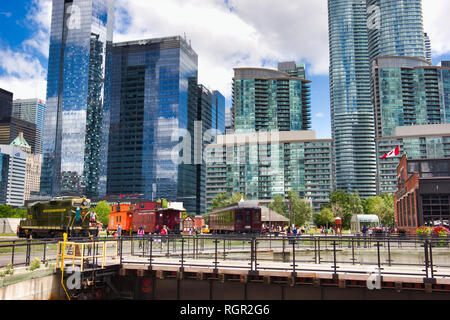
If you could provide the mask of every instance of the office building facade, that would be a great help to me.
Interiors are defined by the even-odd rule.
[[[0,121],[1,121],[5,118],[10,118],[12,115],[12,111],[13,93],[10,92],[6,90],[0,88]]]
[[[152,39],[114,44],[113,51],[112,87],[111,94],[111,117],[109,143],[107,195],[139,194],[148,199],[165,198],[169,201],[183,202],[188,212],[193,213],[197,210],[197,166],[194,162],[195,125],[198,118],[198,56],[185,40],[178,36],[156,39]],[[212,111],[210,104],[208,124],[212,123],[211,117]]]
[[[433,159],[450,158],[450,124],[439,124],[435,125],[424,125],[397,127],[393,136],[387,137],[377,138],[378,162],[378,174],[377,185],[379,194],[388,193],[395,193],[397,189],[397,167],[400,161],[400,157],[381,159],[383,156],[399,146],[400,150],[400,155],[407,155],[409,159],[413,160],[424,159]]]
[[[16,147],[8,144],[8,145],[0,144],[0,204],[18,207],[22,207],[24,204],[24,196],[26,176],[26,169],[27,153]]]
[[[450,68],[433,66],[425,60],[409,57],[401,57],[388,56],[379,57],[374,61],[373,78],[375,98],[376,124],[377,137],[385,137],[392,136],[396,127],[401,126],[433,124],[450,123]]]
[[[374,108],[371,99],[371,76],[368,49],[367,9],[365,0],[352,0],[348,1],[336,0],[328,0],[329,22],[330,74],[330,91],[332,136],[334,143],[334,157],[336,189],[351,192],[358,191],[361,197],[366,198],[376,195],[376,160]]]
[[[110,54],[112,43],[114,11],[114,0],[53,0],[47,87],[47,108],[43,138],[43,162],[40,191],[51,196],[70,195],[86,195],[90,197],[102,196],[106,189],[106,164],[108,131],[110,78],[106,71],[110,69],[107,65],[111,63]]]
[[[286,198],[290,190],[295,190],[301,198],[311,201],[314,211],[320,211],[321,206],[329,201],[329,193],[333,191],[332,170],[332,140],[315,139],[315,131],[291,131],[287,132],[252,133],[246,134],[231,134],[224,136],[219,136],[216,143],[207,146],[207,178],[206,189],[207,205],[209,210],[212,201],[218,194],[223,193],[231,194],[237,192],[244,194],[247,199],[256,200],[273,200],[274,195],[280,195]]]
[[[399,162],[399,157],[386,159],[380,159],[384,155],[400,145],[401,154],[406,153],[410,159],[436,158],[447,157],[445,146],[450,132],[448,125],[450,121],[450,68],[432,66],[428,61],[411,57],[403,57],[387,56],[375,58],[373,71],[374,99],[376,114],[376,123],[378,166],[377,189],[379,193],[394,193],[396,186],[396,169]]]
[[[234,68],[235,73],[233,80],[233,113],[234,129],[236,133],[243,133],[265,131],[290,131],[307,130],[311,128],[310,103],[310,81],[303,78],[298,78],[287,73],[276,70],[259,68]]]
[[[431,226],[429,227],[442,226],[449,227],[450,217],[450,159],[427,159],[413,160],[404,155],[400,161],[397,170],[397,188],[394,200],[395,222],[398,227],[406,229],[412,234],[416,234],[416,229],[421,226]]]
[[[11,146],[15,147],[20,149],[27,154],[26,163],[25,188],[24,186],[24,201],[28,201],[31,197],[31,193],[40,193],[40,180],[41,170],[42,154],[33,154],[31,151],[31,147],[26,141],[22,132],[20,132],[18,137],[11,143]]]
[[[17,99],[13,101],[12,114],[13,117],[32,123],[36,125],[36,147],[35,154],[42,154],[42,137],[44,129],[44,125],[46,106],[44,101],[40,99]]]
[[[12,117],[7,118],[3,118],[0,122],[0,144],[8,144],[12,143],[17,136],[22,132],[25,138],[29,144],[31,148],[31,153],[36,153],[39,148],[39,144],[36,125],[30,122],[19,119]]]

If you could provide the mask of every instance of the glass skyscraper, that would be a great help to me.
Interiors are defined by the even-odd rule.
[[[310,129],[311,125],[310,106],[310,81],[288,73],[276,70],[257,68],[234,68],[235,74],[233,84],[233,102],[234,128],[236,133],[243,133],[265,131],[283,131],[306,130]],[[297,73],[297,67],[292,71]]]
[[[410,159],[437,158],[447,156],[442,148],[449,138],[442,138],[446,132],[450,135],[449,125],[441,127],[438,133],[432,125],[450,124],[450,68],[431,66],[428,61],[417,58],[388,56],[386,57],[379,57],[374,61],[373,76],[375,99],[378,164],[378,189],[380,193],[396,192],[396,169],[399,163],[400,158],[381,159],[382,156],[400,145],[401,153],[407,153]],[[404,133],[399,134],[399,130]]]
[[[371,98],[371,82],[368,49],[367,9],[365,0],[328,0],[329,24],[330,70],[330,87],[332,134],[334,143],[335,177],[336,189],[351,192],[358,191],[363,198],[371,197],[376,195],[376,160],[374,110]]]
[[[0,88],[0,122],[4,119],[9,118],[12,116],[13,93],[10,92]]]
[[[388,55],[418,57],[416,58],[426,59],[425,44],[425,38],[423,26],[422,5],[422,0],[367,0],[367,4],[369,47],[369,59],[371,63],[376,57]]]
[[[217,137],[217,143],[209,144],[206,151],[207,159],[206,194],[208,209],[212,201],[218,194],[223,193],[231,194],[235,192],[241,192],[248,200],[273,200],[274,195],[280,195],[286,198],[290,190],[295,190],[301,197],[310,201],[315,212],[320,211],[322,205],[329,201],[329,194],[333,190],[332,171],[332,140],[315,139],[315,131],[289,131],[281,132],[231,134]]]
[[[41,192],[54,196],[62,195],[83,194],[91,197],[102,195],[106,188],[106,159],[107,153],[105,147],[107,141],[109,109],[108,88],[110,79],[106,71],[110,62],[109,51],[112,45],[114,10],[114,0],[53,0],[47,87],[47,109],[43,139],[43,163],[41,181]]]
[[[111,113],[110,124],[107,191],[108,195],[131,194],[141,194],[148,199],[166,198],[167,200],[183,202],[189,213],[197,213],[197,166],[194,162],[194,143],[196,136],[196,123],[199,119],[198,82],[197,78],[198,66],[198,56],[185,40],[178,36],[114,44],[112,59]],[[208,124],[212,123],[211,115],[212,111],[210,102]]]
[[[32,123],[36,125],[36,154],[42,154],[42,134],[44,130],[44,122],[46,109],[46,105],[44,101],[40,99],[18,99],[13,101],[13,107],[12,111],[13,117]]]

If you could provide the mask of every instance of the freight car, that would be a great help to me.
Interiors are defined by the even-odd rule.
[[[262,228],[261,213],[261,209],[258,205],[258,201],[242,201],[228,207],[209,213],[209,228],[212,233],[260,233]]]
[[[98,229],[96,223],[91,223],[90,218],[90,207],[91,201],[85,197],[65,197],[53,199],[49,201],[37,202],[28,206],[27,211],[27,218],[21,221],[17,229],[17,233],[18,237],[26,238],[30,237],[37,238],[47,238],[62,237],[63,233],[67,233],[70,237],[85,237],[91,235],[98,236]]]
[[[107,230],[108,234],[117,232],[119,224],[122,230],[122,235],[130,235],[132,231],[132,226],[133,216],[135,209],[135,205],[127,204],[118,204],[116,205],[111,205],[111,210],[109,216],[109,221]]]
[[[137,232],[141,225],[146,233],[157,233],[165,226],[168,228],[169,232],[177,234],[180,233],[180,223],[182,219],[182,215],[185,211],[179,203],[173,203],[169,202],[168,208],[161,208],[161,204],[157,202],[142,201],[134,205],[126,205],[122,204],[112,205],[109,219],[108,232],[113,233],[117,231],[117,227],[120,223],[122,230],[122,235],[129,235]]]
[[[157,210],[160,208],[161,204],[157,202],[139,202],[136,206],[133,216],[132,227],[133,233],[137,233],[141,225],[143,228],[145,233],[154,233],[156,228],[157,220]]]

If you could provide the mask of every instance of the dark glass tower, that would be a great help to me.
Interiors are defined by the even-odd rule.
[[[43,140],[43,163],[41,181],[41,192],[54,196],[63,195],[79,195],[84,194],[91,197],[100,196],[105,192],[107,151],[104,146],[107,141],[109,109],[108,86],[110,81],[106,72],[108,62],[110,62],[108,51],[112,44],[114,9],[114,0],[53,0],[47,90],[47,110]]]
[[[182,202],[189,213],[197,213],[197,167],[194,161],[194,142],[196,134],[196,123],[199,119],[198,108],[198,57],[187,42],[180,37],[169,37],[158,39],[153,39],[113,44],[113,55],[110,129],[109,144],[107,193],[111,195],[126,194],[140,194],[149,199],[165,198],[170,201]]]
[[[13,93],[9,92],[0,88],[0,121],[5,118],[8,118],[12,116]]]

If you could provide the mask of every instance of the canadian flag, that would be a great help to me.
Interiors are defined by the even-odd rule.
[[[392,158],[400,155],[400,148],[398,145],[395,149],[388,153],[384,155],[381,159]]]

